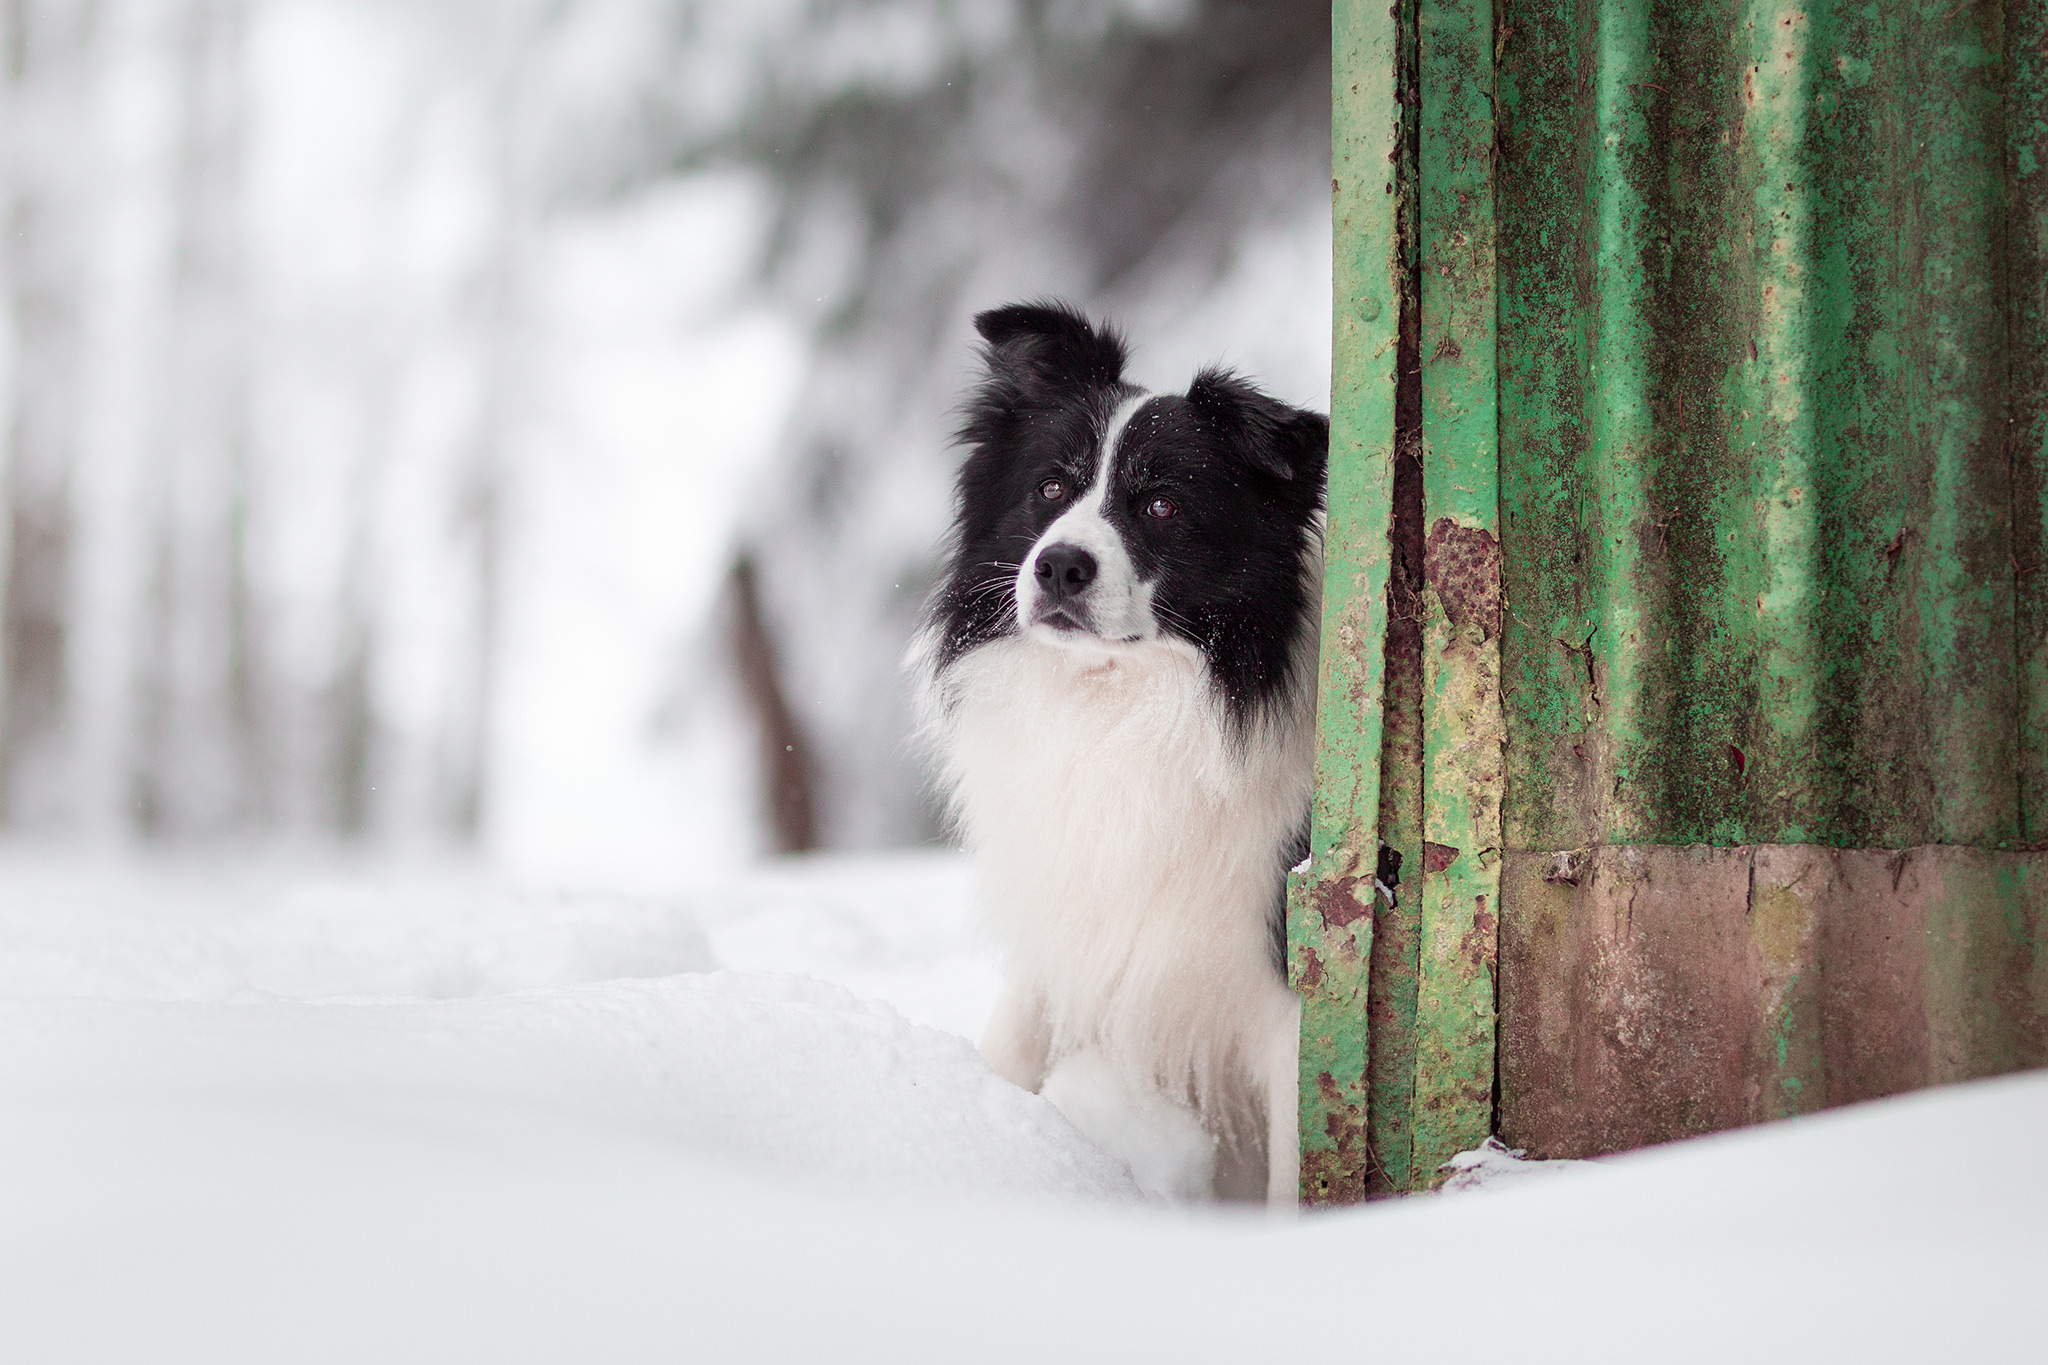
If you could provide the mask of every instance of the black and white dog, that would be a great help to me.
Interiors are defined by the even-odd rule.
[[[967,405],[951,566],[911,657],[923,685],[926,730],[959,831],[977,860],[984,909],[1009,953],[1008,982],[981,1049],[997,1072],[1054,1100],[1089,1136],[1130,1161],[1141,1185],[1166,1196],[1296,1199],[1297,1000],[1285,983],[1279,935],[1285,870],[1301,850],[1310,794],[1327,420],[1269,398],[1226,370],[1202,371],[1184,394],[1151,394],[1126,382],[1123,340],[1061,304],[1007,306],[976,317],[988,371]]]

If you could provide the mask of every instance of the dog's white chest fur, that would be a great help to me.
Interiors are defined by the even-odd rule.
[[[1090,1074],[1113,1074],[1129,1094],[1185,1107],[1220,1144],[1226,1167],[1234,1151],[1263,1168],[1263,1128],[1275,1048],[1292,1042],[1296,1002],[1272,966],[1270,920],[1284,853],[1308,803],[1310,722],[1299,705],[1236,734],[1212,695],[1199,651],[1171,640],[1108,653],[1067,648],[1017,636],[963,656],[939,680],[935,719],[944,775],[966,843],[977,858],[984,908],[1010,955],[1009,992],[983,1046],[993,1065],[1033,1089],[1066,1061],[1082,1057]]]

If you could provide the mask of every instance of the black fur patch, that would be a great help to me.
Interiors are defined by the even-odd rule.
[[[1153,396],[1127,422],[1112,461],[1103,514],[1122,539],[1141,579],[1154,585],[1153,608],[1163,628],[1201,648],[1214,684],[1235,720],[1245,724],[1290,684],[1297,638],[1311,610],[1303,567],[1324,493],[1327,419],[1274,400],[1230,372],[1212,369],[1198,375],[1186,394]],[[967,403],[960,435],[969,452],[959,480],[953,559],[932,611],[941,636],[940,665],[1017,629],[1013,582],[1040,534],[1096,478],[1099,442],[1117,406],[1137,392],[1122,380],[1126,349],[1120,337],[1060,303],[1034,303],[981,313],[975,325],[986,341],[986,376]],[[1053,503],[1039,493],[1049,479],[1060,479],[1070,495]],[[1170,517],[1147,513],[1158,498],[1172,504]]]

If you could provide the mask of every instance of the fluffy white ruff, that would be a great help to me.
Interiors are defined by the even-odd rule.
[[[1006,995],[982,1047],[993,1067],[1026,1088],[1038,1089],[1061,1062],[1084,1053],[1120,1075],[1122,1085],[1191,1109],[1218,1147],[1218,1193],[1257,1194],[1268,1188],[1265,1118],[1285,1104],[1272,1128],[1289,1147],[1297,1001],[1272,966],[1269,922],[1287,848],[1309,801],[1312,757],[1313,632],[1308,632],[1294,697],[1238,734],[1212,692],[1201,651],[1176,639],[1090,650],[1016,636],[976,648],[927,682],[927,724],[960,833],[977,860],[984,912],[1010,954]],[[1292,1170],[1271,1175],[1271,1188],[1291,1192]]]

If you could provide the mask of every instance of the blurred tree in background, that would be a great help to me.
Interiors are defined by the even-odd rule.
[[[1056,293],[1117,316],[1137,340],[1139,378],[1174,385],[1207,360],[1236,362],[1296,402],[1326,401],[1328,237],[1328,6],[1272,0],[0,0],[0,535],[0,823],[16,831],[165,838],[256,834],[529,843],[574,816],[597,828],[665,783],[713,786],[674,811],[753,807],[754,846],[892,845],[936,832],[907,744],[910,709],[897,671],[950,514],[953,408],[972,370],[972,312],[1015,297]],[[627,755],[667,744],[726,757],[608,779],[604,743]],[[615,743],[567,721],[616,711]]]

